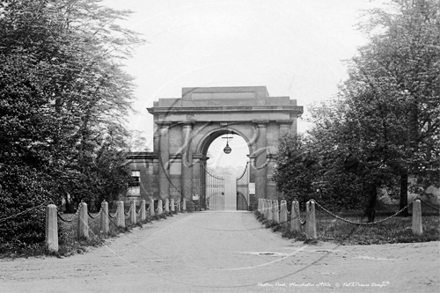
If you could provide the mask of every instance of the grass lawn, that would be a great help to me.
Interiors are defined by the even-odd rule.
[[[77,214],[73,219],[73,221],[67,223],[59,220],[59,252],[55,255],[68,256],[77,253],[81,253],[87,251],[87,247],[94,246],[98,246],[104,243],[105,239],[117,236],[118,234],[128,232],[135,227],[142,227],[142,225],[155,220],[165,219],[169,216],[172,216],[172,213],[164,213],[160,216],[156,215],[152,217],[148,215],[146,220],[143,222],[140,221],[140,217],[137,213],[137,224],[131,224],[130,219],[126,217],[124,229],[116,226],[116,218],[109,218],[109,233],[107,234],[102,233],[100,223],[100,218],[97,213],[91,213],[91,216],[95,218],[95,219],[88,217],[89,235],[89,239],[78,239],[77,235],[78,223]],[[64,218],[71,219],[73,215],[65,215]],[[114,214],[114,212],[110,212],[110,214]]]
[[[423,230],[423,235],[414,235],[412,232],[412,221],[411,212],[409,217],[394,217],[382,223],[370,225],[356,225],[339,220],[321,210],[316,209],[316,218],[317,240],[320,241],[334,242],[343,245],[360,245],[379,244],[402,243],[415,242],[440,241],[440,216],[437,210],[432,209],[426,212],[426,208],[422,218]],[[283,237],[294,239],[301,241],[307,241],[304,231],[305,226],[301,226],[301,232],[296,232],[290,231],[290,217],[285,225],[278,224],[265,220],[260,213],[256,212],[257,218],[268,228],[272,228],[272,230],[281,232]],[[343,218],[355,222],[359,222],[362,218],[362,212],[356,211],[340,212],[334,213]],[[378,212],[375,219],[375,223],[386,218],[396,212],[384,210]],[[305,219],[305,213],[301,213],[301,219]]]

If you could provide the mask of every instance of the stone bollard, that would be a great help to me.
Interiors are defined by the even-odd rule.
[[[416,199],[413,203],[412,220],[412,230],[413,234],[418,235],[422,235],[423,231],[422,222],[422,214],[421,203],[420,199]]]
[[[109,233],[109,217],[108,206],[108,202],[107,202],[104,200],[101,204],[101,210],[100,217],[101,229],[102,233],[107,234]]]
[[[268,215],[267,220],[269,221],[273,221],[273,211],[272,202],[271,200],[267,200],[268,206],[267,205]]]
[[[171,198],[170,205],[171,212],[173,212],[174,214],[175,210],[175,202],[174,198]]]
[[[273,200],[273,218],[274,222],[279,224],[280,222],[279,205],[278,200],[274,199],[276,200]]]
[[[281,225],[286,226],[287,226],[287,204],[286,200],[282,200],[281,202],[280,209],[280,221]]]
[[[158,202],[157,214],[160,215],[163,213],[163,203],[162,199],[159,199]]]
[[[77,233],[78,239],[86,238],[87,239],[89,238],[89,234],[88,217],[87,205],[85,202],[81,202],[81,204],[78,216],[78,229]]]
[[[155,216],[154,200],[155,199],[150,199],[150,204],[149,209],[150,215],[151,217]]]
[[[300,216],[299,205],[298,201],[294,200],[292,203],[291,214],[290,227],[290,231],[295,231],[299,232],[301,229],[300,220]]]
[[[137,221],[136,212],[136,200],[132,200],[131,202],[130,211],[130,220],[131,224],[135,225]]]
[[[147,217],[146,212],[146,202],[145,200],[141,200],[140,215],[140,219],[143,223],[145,221]]]
[[[183,212],[186,211],[186,198],[183,198],[182,206],[182,210]]]
[[[169,213],[170,209],[170,203],[169,198],[166,198],[164,202],[165,202],[164,208],[165,206],[164,211],[167,213]]]
[[[317,239],[316,223],[315,214],[315,204],[313,200],[309,200],[306,204],[306,213],[307,211],[306,220],[306,226],[305,233],[307,238],[310,239]]]
[[[46,216],[45,243],[48,250],[52,252],[58,252],[59,247],[58,238],[57,212],[57,207],[53,204],[49,204],[46,208]]]
[[[258,198],[258,205],[257,209],[260,214],[262,212],[261,205],[261,198]]]
[[[267,219],[268,221],[269,216],[269,212],[270,206],[269,201],[267,199],[263,199],[263,203],[264,209],[263,213],[266,220]]]
[[[121,227],[124,228],[125,226],[125,219],[124,206],[124,202],[122,201],[118,201],[117,206],[117,227]]]

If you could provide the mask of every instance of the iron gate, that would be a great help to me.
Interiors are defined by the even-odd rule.
[[[224,189],[225,182],[224,178],[212,174],[205,168],[205,200],[206,208],[210,210],[225,210],[225,187]]]

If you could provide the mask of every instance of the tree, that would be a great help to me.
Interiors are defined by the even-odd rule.
[[[440,2],[432,0],[421,0],[411,1],[395,0],[391,8],[370,10],[368,21],[362,26],[370,35],[370,43],[359,49],[359,55],[350,60],[349,79],[341,85],[338,96],[311,110],[314,125],[304,146],[319,165],[318,169],[307,175],[307,181],[316,180],[314,173],[321,175],[333,194],[340,185],[349,183],[350,188],[338,193],[344,200],[357,198],[353,193],[361,191],[366,202],[366,213],[370,221],[374,216],[374,210],[378,187],[386,184],[394,185],[396,175],[400,177],[400,207],[404,208],[407,204],[408,174],[433,178],[438,186],[440,122],[440,44]],[[277,182],[282,185],[286,177],[281,176]],[[287,168],[301,168],[297,163]],[[282,146],[280,152],[282,157],[285,151]],[[290,147],[295,149],[295,143],[291,143]]]
[[[300,136],[284,135],[280,140],[279,150],[276,161],[277,168],[276,168],[272,179],[276,181],[278,190],[283,193],[286,199],[290,202],[293,200],[297,200],[302,203],[304,203],[313,195],[314,191],[312,184],[317,177],[315,173],[317,160],[314,153],[308,149],[309,145],[304,137]]]
[[[407,203],[408,175],[437,175],[439,170],[440,106],[440,17],[440,2],[432,0],[402,1],[395,0],[391,11],[379,10],[373,11],[368,25],[363,25],[371,35],[371,42],[360,50],[360,55],[353,60],[349,79],[344,86],[340,94],[347,99],[353,121],[357,121],[366,134],[362,138],[375,146],[376,154],[375,160],[381,165],[392,168],[394,172],[400,175],[401,186],[400,207],[405,207]],[[378,31],[382,33],[372,34]]]
[[[0,209],[3,213],[0,219],[34,207],[35,211],[2,223],[0,242],[15,245],[41,241],[44,237],[44,209],[40,208],[41,203],[59,203],[63,195],[70,194],[78,200],[82,198],[91,199],[96,197],[115,198],[114,193],[122,190],[126,185],[127,171],[119,167],[124,158],[122,150],[126,147],[127,133],[123,125],[123,119],[131,109],[132,89],[131,77],[122,70],[121,58],[129,57],[131,48],[140,42],[136,34],[119,26],[115,21],[129,15],[128,11],[117,11],[100,6],[96,0],[37,0],[33,1],[12,0],[0,2],[0,186]]]

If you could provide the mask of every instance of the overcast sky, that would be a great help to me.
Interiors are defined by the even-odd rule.
[[[343,61],[353,56],[357,48],[366,42],[365,37],[355,28],[362,10],[373,7],[375,3],[368,0],[220,0],[212,1],[198,0],[104,0],[104,4],[114,8],[131,10],[135,12],[125,26],[141,33],[147,43],[137,49],[134,58],[128,61],[126,71],[136,78],[135,82],[137,86],[135,93],[137,100],[135,106],[140,114],[130,117],[130,128],[145,131],[151,149],[152,147],[153,117],[145,110],[160,98],[180,97],[182,87],[236,86],[267,86],[270,96],[289,96],[305,107],[305,112],[311,103],[331,97],[336,93],[338,84],[346,78],[346,67]],[[298,130],[303,131],[308,127],[300,120]]]

